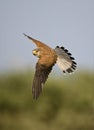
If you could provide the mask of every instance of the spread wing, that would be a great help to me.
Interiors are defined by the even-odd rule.
[[[70,73],[74,71],[76,69],[77,63],[73,60],[76,60],[72,57],[71,53],[67,52],[69,51],[63,47],[61,47],[57,46],[55,49],[55,51],[57,55],[57,63],[58,65],[64,73],[66,72]]]
[[[36,69],[33,81],[32,90],[32,94],[34,99],[37,99],[39,96],[42,90],[42,87],[46,80],[47,80],[48,76],[52,69],[52,67],[53,65],[49,67],[47,67],[44,65],[43,65],[38,62],[36,65]]]

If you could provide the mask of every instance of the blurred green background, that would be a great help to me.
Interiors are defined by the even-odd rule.
[[[38,100],[34,100],[32,99],[31,88],[33,73],[30,69],[25,72],[21,72],[2,74],[0,77],[0,130],[53,130],[94,130],[94,73],[83,71],[79,71],[72,75],[67,77],[61,76],[60,80],[58,76],[57,80],[56,77],[52,76],[48,79],[43,89],[43,91],[41,95]]]

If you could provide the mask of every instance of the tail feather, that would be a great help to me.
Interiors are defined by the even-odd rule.
[[[58,65],[64,73],[66,72],[71,73],[76,69],[77,65],[78,64],[74,61],[75,59],[76,58],[72,57],[72,54],[68,52],[68,50],[63,47],[56,46],[58,47],[55,48],[55,52],[57,53],[57,63]]]

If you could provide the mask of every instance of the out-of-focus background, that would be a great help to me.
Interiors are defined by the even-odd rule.
[[[94,1],[92,0],[15,0],[17,1],[11,0],[6,1],[2,0],[0,2],[0,130],[64,130],[94,130]],[[64,46],[71,52],[75,58],[77,63],[77,70],[74,74],[70,75],[64,75],[57,66],[53,67],[53,70],[48,79],[43,89],[43,92],[37,101],[33,101],[31,91],[31,86],[35,69],[35,65],[38,59],[32,55],[32,51],[35,47],[35,45],[25,37],[24,38],[23,32],[45,43],[54,48],[58,45],[59,46]]]

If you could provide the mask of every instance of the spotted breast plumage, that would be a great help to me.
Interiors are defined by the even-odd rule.
[[[57,63],[61,70],[65,73],[69,73],[73,72],[76,68],[77,64],[74,60],[75,60],[72,56],[72,54],[67,51],[69,50],[65,49],[62,45],[62,47],[56,46],[56,48],[54,49],[51,48],[45,44],[40,41],[33,38],[25,34],[24,35],[35,43],[38,48],[37,48],[32,51],[33,55],[37,56],[39,59],[36,65],[36,69],[33,81],[32,88],[32,94],[34,99],[37,99],[39,96],[42,90],[42,87],[46,81],[50,72],[51,72],[52,68],[55,64],[56,63]]]

